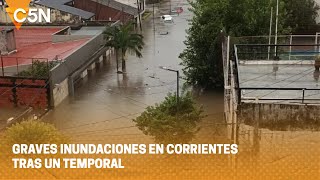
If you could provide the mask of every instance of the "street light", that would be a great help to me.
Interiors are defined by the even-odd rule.
[[[175,70],[168,68],[164,66],[160,66],[159,68],[165,70],[173,72],[176,72],[177,74],[177,94],[176,92],[177,96],[177,105],[179,105],[179,93],[180,95],[179,90],[179,81],[180,75],[179,74],[179,70]]]

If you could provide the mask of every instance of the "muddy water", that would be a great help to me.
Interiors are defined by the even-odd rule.
[[[182,6],[185,12],[174,18],[174,23],[162,23],[158,14],[166,14],[170,11],[168,3],[161,3],[160,8],[156,6],[156,14],[154,20],[152,15],[143,23],[143,34],[145,38],[145,46],[143,52],[143,58],[140,59],[130,54],[127,59],[127,75],[117,74],[116,70],[114,58],[93,72],[90,72],[87,78],[76,88],[74,97],[68,99],[46,116],[46,120],[53,122],[60,130],[81,141],[85,141],[94,142],[103,140],[108,136],[108,142],[113,141],[119,143],[130,140],[130,142],[142,140],[147,141],[151,139],[143,135],[133,124],[132,119],[140,114],[147,106],[152,105],[163,100],[167,93],[176,91],[176,74],[160,69],[159,66],[164,66],[176,69],[181,70],[179,55],[185,47],[183,43],[186,37],[186,30],[189,26],[187,20],[192,18],[192,16],[188,9],[191,6],[183,1],[179,2],[172,2],[172,7],[177,6]],[[213,127],[215,122],[222,122],[223,112],[223,92],[206,92],[197,98],[198,103],[203,105],[205,112],[208,116],[201,124],[203,127],[198,134],[198,139],[202,141],[210,140],[211,142],[214,132]]]

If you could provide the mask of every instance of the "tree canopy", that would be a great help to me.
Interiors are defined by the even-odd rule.
[[[6,145],[19,144],[57,144],[66,143],[68,140],[68,138],[58,131],[53,125],[39,121],[35,120],[29,120],[19,123],[15,124],[7,129],[6,128],[5,135],[5,141]]]
[[[198,131],[197,124],[203,117],[201,108],[196,106],[190,93],[186,93],[179,98],[179,104],[177,104],[177,96],[170,94],[166,97],[164,101],[154,106],[149,106],[140,116],[133,120],[137,126],[144,134],[149,135],[153,137],[157,143],[171,144],[186,143],[190,142],[193,138],[196,132]]]
[[[223,87],[223,76],[220,34],[223,32],[232,36],[245,36],[268,35],[270,22],[271,7],[273,7],[273,22],[275,22],[276,0],[199,0],[191,2],[191,10],[194,15],[190,22],[191,27],[187,30],[188,36],[185,42],[186,48],[180,55],[188,83],[205,88],[216,88]],[[278,30],[279,34],[288,34],[308,23],[314,24],[317,13],[318,7],[313,0],[299,0],[295,1],[289,0],[280,0],[279,5],[279,17]]]

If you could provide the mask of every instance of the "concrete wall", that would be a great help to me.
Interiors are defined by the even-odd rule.
[[[0,49],[1,55],[6,55],[11,52],[15,50],[16,50],[16,46],[15,35],[13,28],[12,30],[4,30],[0,31]]]
[[[104,39],[102,33],[94,37],[88,42],[74,51],[73,53],[63,60],[63,62],[55,67],[50,71],[50,75],[51,93],[52,93],[51,97],[51,106],[55,107],[61,103],[69,94],[70,89],[69,88],[70,83],[69,78],[73,73],[85,65],[89,61],[90,61],[92,57],[97,51],[103,47],[104,43]]]
[[[63,81],[71,74],[79,68],[90,59],[91,56],[102,47],[104,43],[104,39],[102,34],[98,34],[100,35],[97,35],[84,45],[73,51],[73,53],[69,56],[60,64],[54,68],[50,71],[51,83],[54,84],[59,84]]]
[[[89,35],[53,35],[52,38],[52,42],[55,43],[70,41],[78,40],[86,38],[90,38],[93,36]]]
[[[71,35],[71,29],[68,25],[68,27],[66,27],[55,33],[52,35]]]
[[[53,93],[53,106],[55,107],[59,105],[68,95],[69,94],[68,83],[68,79],[65,79],[64,81],[59,84],[55,84],[53,88],[52,95]]]
[[[261,103],[242,103],[240,107],[239,115],[240,121],[248,125],[254,125],[257,120],[259,121],[259,128],[266,128],[274,130],[302,129],[314,129],[312,128],[320,129],[320,105],[292,104],[283,104]]]

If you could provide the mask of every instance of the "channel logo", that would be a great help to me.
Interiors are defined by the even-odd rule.
[[[31,0],[6,0],[6,2],[8,6],[6,9],[6,11],[11,20],[17,29],[19,30],[23,24],[23,23],[27,21],[31,23],[37,23],[35,22],[41,23],[45,22],[46,23],[50,23],[51,21],[51,10],[49,9],[48,8],[46,13],[43,9],[32,8],[28,8],[31,2]]]

